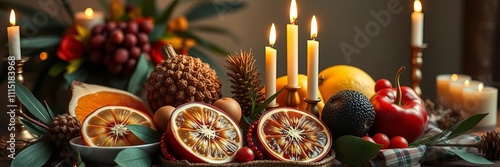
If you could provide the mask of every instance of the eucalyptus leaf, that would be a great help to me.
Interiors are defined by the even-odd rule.
[[[42,135],[47,133],[47,130],[31,122],[21,118],[19,120],[29,132],[37,136],[42,136]]]
[[[460,135],[463,134],[471,129],[479,123],[484,117],[488,115],[488,113],[484,113],[486,114],[477,114],[470,117],[456,124],[456,128],[453,129],[447,138],[450,139],[451,139]]]
[[[51,109],[47,103],[48,102],[44,101],[47,111],[47,112],[49,115],[51,119],[52,120],[53,120],[55,116]]]
[[[20,42],[22,49],[42,49],[50,47],[58,46],[61,41],[61,37],[59,36],[54,36],[56,35],[52,36],[44,36],[33,38],[22,38]]]
[[[82,68],[78,68],[77,70],[72,73],[65,73],[63,77],[64,77],[65,83],[65,87],[69,87],[73,80],[74,81],[84,81],[87,77],[87,72]]]
[[[485,165],[490,164],[494,164],[494,163],[488,160],[481,156],[474,154],[461,150],[453,149],[445,147],[443,147],[447,150],[454,153],[460,157],[464,160],[471,163]]]
[[[154,143],[160,141],[161,135],[161,134],[154,130],[148,127],[141,125],[132,124],[130,125],[126,125],[127,130],[128,129],[135,135],[140,139],[146,143]]]
[[[202,2],[198,4],[194,7],[186,14],[186,18],[190,21],[193,21],[213,16],[219,16],[221,19],[223,15],[229,13],[236,11],[244,7],[245,3],[242,1],[202,1]]]
[[[41,121],[45,124],[48,125],[50,124],[52,119],[51,118],[47,111],[43,106],[34,96],[30,91],[30,90],[16,80],[15,84],[15,88],[16,94],[18,98],[24,105],[32,115]]]
[[[167,27],[165,22],[159,22],[157,25],[156,23],[152,31],[149,35],[149,40],[151,43],[156,41],[164,35],[166,28]]]
[[[142,54],[139,59],[137,66],[134,72],[131,77],[127,87],[128,92],[135,94],[142,86],[143,82],[147,78],[149,73],[152,69],[149,61],[146,59],[144,54]]]
[[[225,35],[232,39],[235,42],[239,42],[239,40],[236,34],[233,33],[227,29],[220,27],[218,27],[210,25],[194,25],[190,27],[190,30],[194,32],[202,32],[200,33],[206,32],[223,35]]]
[[[173,11],[177,5],[179,1],[180,0],[175,0],[171,2],[163,13],[161,14],[160,15],[157,19],[157,21],[162,21],[160,22],[168,23],[170,19],[170,15],[171,16]]]
[[[128,148],[119,152],[118,154],[114,160],[119,166],[128,167],[150,166],[151,166],[152,162],[152,159],[150,155],[146,152],[142,150],[135,148]]]
[[[382,146],[383,145],[376,144],[351,135],[345,135],[340,137],[334,141],[332,147],[334,150],[336,155],[336,159],[337,159],[344,164],[352,165],[357,166],[361,165],[372,158],[377,155]]]
[[[195,34],[188,31],[183,31],[185,32],[177,32],[175,33],[181,37],[195,40],[198,45],[203,47],[220,55],[226,56],[230,53],[229,52],[214,44],[195,35]]]
[[[11,165],[13,167],[24,167],[35,166],[33,167],[43,166],[49,159],[55,147],[49,140],[45,140],[35,143],[24,149],[18,154],[12,162]]]

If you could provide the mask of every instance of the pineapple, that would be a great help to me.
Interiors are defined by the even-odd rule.
[[[233,97],[240,105],[245,116],[249,116],[252,104],[252,101],[250,95],[252,88],[256,94],[255,102],[257,106],[261,104],[265,101],[265,96],[263,92],[260,91],[264,88],[261,85],[261,80],[259,77],[260,73],[259,73],[255,64],[256,61],[251,51],[246,52],[241,51],[232,55],[228,56],[226,60],[227,64],[226,68],[230,71],[227,74],[232,85],[231,85]]]

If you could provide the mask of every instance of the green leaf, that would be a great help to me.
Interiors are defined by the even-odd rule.
[[[470,117],[456,124],[455,128],[451,132],[449,136],[446,138],[451,139],[460,135],[463,134],[468,131],[479,123],[484,117],[488,115],[488,113],[484,113],[486,114],[477,114]]]
[[[66,82],[65,87],[69,87],[72,81],[84,81],[87,77],[87,72],[82,68],[78,68],[75,72],[71,73],[65,73],[63,77],[64,77],[65,81]]]
[[[48,126],[51,122],[51,118],[47,111],[43,106],[34,96],[30,91],[30,90],[16,80],[15,84],[15,88],[16,94],[19,100],[21,101],[31,114],[41,121]]]
[[[152,159],[150,155],[146,152],[142,150],[135,148],[128,148],[119,152],[114,161],[120,166],[126,167],[151,166],[152,162]]]
[[[180,36],[180,37],[192,39],[196,41],[197,45],[199,45],[209,50],[219,54],[220,55],[227,56],[229,53],[227,51],[216,45],[197,36],[190,32],[186,31],[184,32],[176,32],[176,34]]]
[[[66,64],[62,63],[63,62],[59,62],[51,66],[48,72],[49,76],[54,77],[58,76],[59,75],[65,71],[66,69]]]
[[[336,155],[336,159],[337,159],[344,164],[352,165],[357,166],[361,165],[372,158],[377,155],[382,146],[383,145],[376,144],[351,135],[345,135],[340,137],[334,141],[332,147],[334,150]]]
[[[149,35],[149,41],[152,42],[156,41],[160,38],[161,38],[164,33],[165,33],[166,28],[166,24],[165,22],[161,22],[157,24],[155,24],[154,28],[150,34]]]
[[[164,12],[158,17],[156,21],[165,22],[163,23],[168,23],[170,19],[170,17],[173,11],[177,5],[179,1],[180,0],[176,0],[172,1],[166,10],[164,10]]]
[[[128,92],[135,94],[142,86],[143,82],[144,82],[148,75],[148,74],[152,68],[149,68],[153,65],[145,58],[144,54],[142,54],[139,59],[139,61],[135,70],[131,77],[127,88]]]
[[[156,13],[155,0],[142,0],[141,3],[142,14],[143,16],[155,18],[156,17]]]
[[[222,18],[223,15],[232,12],[236,11],[244,7],[245,3],[242,1],[204,1],[200,3],[199,3],[186,14],[186,18],[190,21],[193,21],[208,17],[214,16],[217,15]]]
[[[273,100],[283,91],[285,87],[282,88],[277,92],[270,97],[266,99],[263,103],[259,105],[255,111],[259,112],[259,113],[263,111],[268,104],[272,102],[272,100]]]
[[[39,136],[43,136],[42,135],[47,133],[47,130],[31,122],[21,118],[19,120],[29,132],[35,135],[41,137]]]
[[[217,34],[224,35],[225,35],[229,37],[235,42],[239,42],[237,35],[228,30],[221,27],[217,27],[209,25],[194,25],[190,27],[190,30],[194,32],[204,33],[204,32]]]
[[[51,119],[52,120],[53,120],[55,116],[51,109],[46,101],[44,101],[47,111],[47,112],[49,115]]]
[[[154,130],[148,127],[142,125],[138,125],[132,124],[131,125],[127,125],[126,128],[127,128],[140,139],[146,143],[154,143],[160,141],[161,135],[161,134]]]
[[[61,40],[61,37],[59,36],[42,36],[44,37],[26,38],[22,38],[20,42],[22,49],[42,49],[50,47],[58,46]]]
[[[37,166],[42,166],[47,162],[51,155],[55,146],[52,145],[49,140],[43,140],[43,141],[35,143],[24,149],[18,154],[12,162],[11,166],[14,167],[18,167]]]
[[[460,157],[464,160],[471,163],[484,165],[489,164],[494,164],[494,163],[488,160],[481,156],[474,154],[461,150],[453,149],[446,147],[444,147],[445,149],[454,153]]]

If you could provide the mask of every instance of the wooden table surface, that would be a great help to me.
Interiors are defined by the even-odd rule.
[[[474,166],[498,166],[500,167],[500,160],[494,161],[492,161],[496,164],[490,165],[478,165],[469,163],[463,160],[459,160],[455,161],[452,161],[438,166],[461,166],[465,167]],[[10,161],[6,161],[4,157],[0,157],[0,167],[9,167],[10,165]],[[500,114],[497,114],[497,125],[495,131],[499,132],[500,130]],[[0,136],[6,133],[6,128],[0,128]],[[472,134],[481,135],[485,133],[486,132],[475,132]],[[473,152],[478,154],[480,153],[477,153],[477,149],[474,148],[470,150]],[[428,166],[431,167],[433,166]]]

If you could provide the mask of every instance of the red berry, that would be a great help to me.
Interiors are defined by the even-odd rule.
[[[375,142],[372,138],[368,136],[365,136],[361,138],[367,141],[371,141],[369,142],[375,143]]]
[[[406,139],[400,136],[397,136],[393,137],[390,141],[389,149],[390,148],[408,148],[408,143]]]
[[[253,161],[255,157],[254,153],[251,148],[245,147],[243,147],[239,149],[236,154],[236,161],[239,162],[246,162]]]
[[[390,143],[390,141],[388,137],[387,136],[387,135],[380,133],[378,133],[373,136],[373,140],[378,144],[383,144],[382,149],[385,149],[389,147]]]
[[[378,92],[380,90],[387,88],[392,88],[392,85],[390,81],[386,79],[380,79],[376,82],[374,90],[376,91],[374,92]]]

